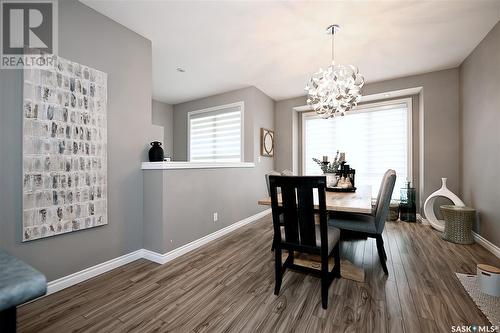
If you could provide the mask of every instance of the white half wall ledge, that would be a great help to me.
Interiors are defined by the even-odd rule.
[[[251,168],[255,167],[255,163],[249,162],[221,162],[217,163],[197,162],[143,162],[141,168],[143,170],[157,170],[180,169],[203,169],[226,168]]]
[[[44,297],[72,286],[104,273],[132,262],[136,260],[143,259],[149,260],[160,264],[164,264],[219,238],[224,236],[246,225],[254,222],[266,216],[271,213],[271,209],[267,209],[256,214],[232,224],[224,228],[166,253],[162,254],[145,249],[140,249],[135,251],[74,273],[64,277],[48,282],[47,294]]]

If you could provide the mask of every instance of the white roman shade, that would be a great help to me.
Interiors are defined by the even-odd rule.
[[[238,162],[242,161],[243,127],[243,112],[244,107],[243,102],[226,105],[198,111],[190,112],[188,116],[189,138],[189,160],[193,162]]]
[[[321,174],[321,169],[311,158],[317,158],[321,160],[323,155],[328,155],[330,161],[334,158],[336,151],[345,152],[347,163],[356,170],[356,185],[372,185],[372,196],[376,197],[384,173],[388,168],[396,170],[397,178],[393,198],[399,198],[400,189],[411,175],[411,98],[404,102],[400,101],[361,106],[344,116],[327,119],[320,118],[313,114],[305,114],[303,119],[304,153],[303,168],[304,174],[309,175]]]

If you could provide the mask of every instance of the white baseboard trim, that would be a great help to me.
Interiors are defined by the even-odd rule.
[[[486,249],[493,254],[498,258],[500,258],[500,248],[481,236],[475,232],[472,232],[474,240],[477,243]],[[422,224],[430,225],[430,223],[424,218],[419,214],[417,214],[417,220],[421,221]]]
[[[478,234],[474,232],[473,231],[473,236],[475,241],[486,249],[492,253],[498,258],[500,258],[500,248]]]
[[[200,247],[233,231],[237,229],[250,223],[254,222],[267,215],[271,213],[271,209],[267,209],[263,211],[226,227],[208,235],[189,243],[182,246],[164,254],[160,254],[149,250],[143,249],[144,254],[144,258],[160,264],[164,264],[174,259]]]
[[[417,213],[416,216],[417,222],[418,222],[425,225],[430,225],[430,224],[425,218],[424,219],[422,215]]]
[[[54,293],[114,269],[139,259],[146,259],[160,264],[164,264],[174,259],[200,247],[229,233],[239,228],[256,221],[271,213],[271,209],[267,209],[263,211],[237,222],[217,231],[180,247],[164,254],[159,253],[145,249],[140,249],[130,253],[110,260],[58,279],[48,282],[47,295]]]
[[[77,284],[86,280],[114,269],[134,261],[142,258],[142,249],[130,253],[110,260],[105,262],[85,269],[80,271],[58,279],[48,282],[47,294],[51,294]]]

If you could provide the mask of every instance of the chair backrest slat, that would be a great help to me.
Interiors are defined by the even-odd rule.
[[[284,217],[285,225],[285,235],[288,242],[293,243],[298,243],[299,241],[298,218],[297,213],[298,209],[296,199],[296,188],[289,186],[281,186],[282,197],[282,201]]]
[[[315,226],[314,213],[313,188],[307,187],[308,188],[300,187],[297,188],[297,192],[299,211],[298,211],[301,242],[304,245],[312,246],[316,246]]]
[[[326,183],[326,176],[269,176],[273,215],[273,220],[275,235],[281,240],[280,222],[279,215],[283,212],[283,225],[285,232],[286,242],[295,245],[316,247],[316,240],[315,212],[320,213],[320,223],[321,233],[325,235],[326,240],[327,221],[326,216],[326,197],[325,193]],[[314,203],[314,189],[318,190],[319,209],[315,210]],[[281,189],[282,206],[278,202],[278,188]]]

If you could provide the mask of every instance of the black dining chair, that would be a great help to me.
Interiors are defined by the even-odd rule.
[[[279,172],[275,171],[271,171],[271,172],[266,174],[265,176],[267,189],[269,197],[271,197],[270,182],[269,177],[278,175],[277,176],[281,175]],[[271,247],[271,251],[274,251],[275,245],[275,240],[273,236],[272,246]],[[283,214],[280,214],[280,224],[283,225]],[[279,190],[278,188],[278,192],[279,194]]]
[[[396,172],[393,170],[388,170],[384,175],[375,205],[372,214],[343,213],[331,214],[332,218],[328,222],[329,225],[334,226],[344,231],[348,231],[362,237],[368,237],[376,239],[377,250],[382,268],[385,274],[388,275],[388,271],[386,263],[387,257],[384,247],[384,242],[382,236],[387,216],[389,211],[389,207],[396,180]]]
[[[326,176],[269,176],[271,196],[274,233],[275,261],[275,273],[276,277],[275,290],[275,295],[278,295],[281,287],[283,275],[287,268],[317,275],[321,278],[321,286],[322,308],[327,309],[329,287],[334,278],[340,277],[340,252],[339,247],[340,229],[328,225],[327,217],[325,187],[326,189]],[[294,264],[294,252],[319,255],[321,259],[321,269],[318,270]],[[331,272],[328,268],[328,260],[333,255],[335,265]],[[318,206],[315,210],[313,195],[315,188],[318,193]],[[288,256],[282,265],[282,250],[288,250]],[[278,199],[278,189],[281,189],[281,204]],[[319,225],[315,221],[315,213],[319,215]],[[284,216],[282,224],[279,215]]]

